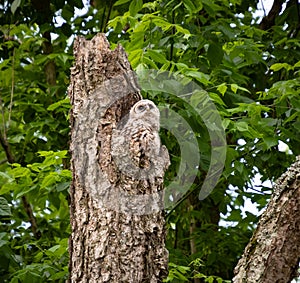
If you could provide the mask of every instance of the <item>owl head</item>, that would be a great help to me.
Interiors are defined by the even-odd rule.
[[[158,130],[159,130],[160,121],[160,114],[159,110],[155,104],[152,101],[144,99],[146,100],[141,100],[134,104],[130,111],[129,118],[129,119],[134,120],[140,119],[143,122],[150,125],[153,129]]]

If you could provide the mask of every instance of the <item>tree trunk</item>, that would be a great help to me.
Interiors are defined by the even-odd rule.
[[[69,248],[70,256],[70,282],[134,282],[161,282],[167,274],[168,253],[165,248],[165,234],[163,210],[162,183],[162,177],[155,178],[155,182],[148,182],[123,175],[115,163],[111,153],[111,140],[114,129],[124,122],[131,107],[141,99],[140,91],[124,50],[118,45],[114,51],[110,50],[108,42],[103,34],[98,34],[90,42],[81,37],[77,38],[74,45],[75,64],[71,71],[71,80],[69,88],[69,94],[72,106],[71,117],[71,145],[73,181],[70,189],[71,201],[71,223],[72,231]]]
[[[274,189],[274,192],[265,212],[261,216],[258,226],[255,232],[247,246],[242,257],[239,261],[235,269],[235,276],[233,280],[234,283],[247,282],[247,283],[254,282],[270,283],[281,282],[291,282],[292,279],[297,276],[300,254],[300,157],[298,157],[296,162],[279,178]]]

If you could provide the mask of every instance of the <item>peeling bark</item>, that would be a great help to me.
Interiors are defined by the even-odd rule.
[[[233,280],[234,283],[249,282],[275,283],[276,282],[290,282],[297,274],[300,256],[300,157],[298,157],[296,162],[279,178],[274,189],[274,192],[265,212],[261,216],[257,229],[245,249],[243,256],[239,261],[235,269],[235,276]]]
[[[141,97],[134,73],[132,71],[125,52],[121,46],[117,46],[114,52],[110,50],[108,42],[103,34],[97,34],[90,42],[79,36],[74,44],[75,64],[71,71],[71,82],[69,88],[69,95],[72,103],[71,120],[71,143],[70,148],[72,156],[71,162],[73,175],[73,180],[70,191],[71,199],[71,206],[70,210],[72,231],[69,248],[70,254],[70,282],[131,282],[135,283],[144,282],[161,282],[167,274],[167,266],[168,254],[165,248],[165,238],[164,217],[162,208],[162,178],[156,178],[155,182],[147,182],[128,177],[118,170],[111,153],[111,142],[113,130],[124,121],[130,109]],[[152,206],[160,209],[146,210],[150,198]],[[140,200],[135,203],[130,201],[136,197]]]

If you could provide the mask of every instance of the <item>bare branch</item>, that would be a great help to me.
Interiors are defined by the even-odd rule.
[[[10,125],[12,109],[13,100],[14,92],[14,78],[15,78],[14,74],[14,70],[15,54],[15,48],[13,49],[12,62],[12,72],[11,77],[12,75],[11,88],[11,92],[10,103],[9,110],[8,125]]]
[[[282,6],[285,1],[286,0],[274,0],[273,5],[268,15],[263,18],[259,26],[261,30],[267,30],[271,28],[271,27],[275,25],[275,20],[277,16],[278,16],[282,9]]]
[[[36,219],[33,213],[33,212],[32,208],[27,199],[26,196],[22,196],[22,202],[25,209],[27,215],[31,224],[31,228],[35,238],[38,239],[42,236],[41,235],[40,231],[38,231]]]

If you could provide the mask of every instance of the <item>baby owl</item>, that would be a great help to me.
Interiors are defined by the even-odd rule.
[[[140,100],[131,108],[127,122],[122,129],[114,129],[112,139],[112,155],[117,166],[120,171],[125,174],[138,179],[153,179],[153,177],[162,177],[164,172],[169,164],[169,156],[167,150],[161,143],[158,132],[160,127],[160,114],[159,110],[153,102],[149,100]]]

